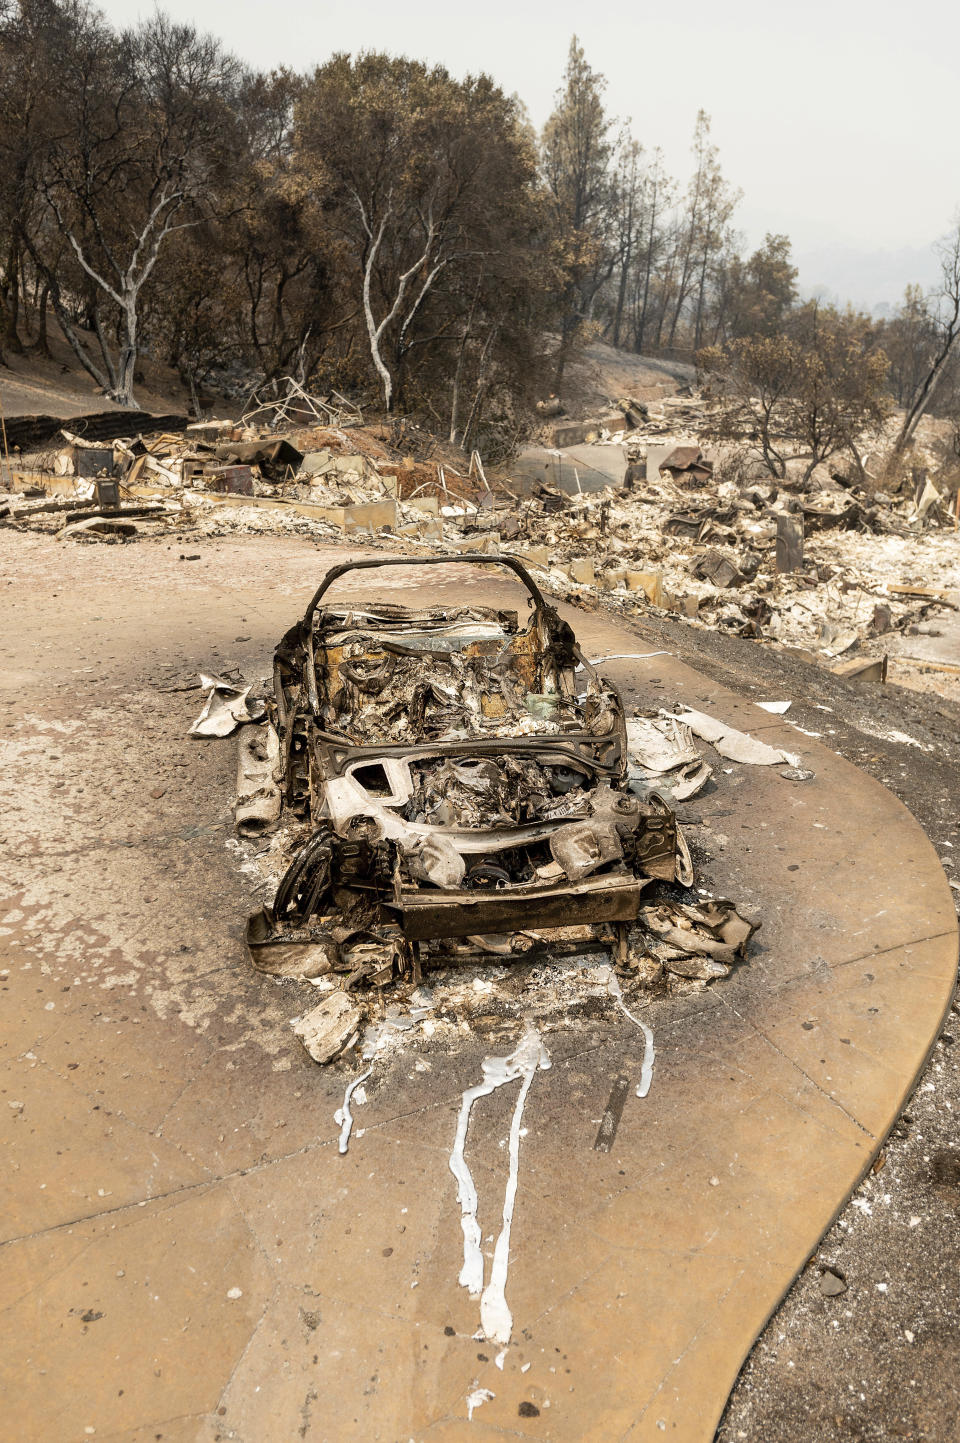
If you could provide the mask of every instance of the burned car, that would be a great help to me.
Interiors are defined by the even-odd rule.
[[[274,656],[274,701],[282,806],[302,835],[271,905],[249,919],[246,938],[258,966],[275,973],[299,970],[294,958],[314,957],[313,971],[337,969],[380,985],[404,973],[419,977],[422,946],[450,939],[499,940],[590,924],[621,950],[647,887],[653,880],[693,882],[689,854],[669,805],[655,793],[642,797],[629,790],[625,720],[620,696],[582,654],[573,633],[516,558],[471,555],[352,561],[329,570],[299,622],[283,638]],[[506,567],[526,588],[529,614],[466,604],[418,609],[383,603],[327,601],[332,584],[349,572],[437,564]]]

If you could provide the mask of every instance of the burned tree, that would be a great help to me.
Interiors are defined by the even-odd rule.
[[[39,186],[52,223],[65,240],[73,266],[67,277],[50,263],[49,252],[30,236],[26,238],[33,261],[46,283],[61,327],[83,366],[108,396],[133,407],[142,296],[166,241],[177,230],[197,224],[217,190],[219,163],[231,123],[228,99],[239,71],[216,41],[159,14],[136,30],[114,35],[93,12],[77,6],[58,68],[60,81],[48,122]],[[85,311],[98,340],[99,358],[95,359],[79,331],[65,292],[68,287],[86,298]]]
[[[328,229],[327,245],[336,253],[362,323],[363,340],[385,409],[391,412],[414,378],[424,378],[441,355],[443,373],[456,372],[454,413],[463,411],[467,351],[472,358],[474,379],[501,335],[502,294],[494,293],[506,257],[516,257],[535,242],[537,215],[535,160],[516,107],[485,75],[457,82],[441,68],[369,53],[355,60],[340,54],[317,71],[297,106],[294,141],[300,167]],[[526,287],[533,269],[520,263],[513,268]]]
[[[542,138],[542,169],[551,204],[553,238],[562,267],[563,285],[561,296],[560,341],[555,360],[554,387],[560,389],[564,371],[599,291],[612,274],[619,253],[615,235],[618,205],[617,188],[610,166],[615,148],[609,137],[611,122],[602,106],[606,79],[590,68],[576,36],[572,36],[562,88],[557,93],[555,109],[545,125]]]
[[[810,303],[791,313],[783,335],[741,337],[725,347],[709,347],[696,355],[707,393],[716,403],[711,430],[718,439],[742,442],[758,456],[773,476],[784,477],[791,456],[807,461],[802,480],[806,480],[818,465],[844,452],[861,472],[860,437],[878,433],[889,413],[890,399],[886,391],[887,356],[874,345],[870,322],[865,317]]]
[[[890,460],[891,465],[899,461],[910,444],[922,417],[930,406],[958,349],[957,342],[960,335],[960,217],[952,233],[936,247],[941,269],[941,282],[934,295],[922,310],[924,319],[928,324],[928,344],[924,365],[908,402],[903,422],[894,444]],[[914,296],[914,306],[918,308],[918,301]]]

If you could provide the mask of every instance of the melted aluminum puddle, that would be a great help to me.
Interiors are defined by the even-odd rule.
[[[467,1396],[466,1401],[468,1412],[468,1421],[472,1421],[474,1411],[486,1402],[491,1401],[496,1396],[491,1390],[483,1388],[477,1388]]]
[[[636,1088],[636,1097],[641,1098],[647,1097],[651,1084],[655,1055],[653,1034],[648,1025],[628,1010],[624,1002],[620,983],[614,970],[610,968],[607,982],[608,990],[615,999],[619,1008],[634,1025],[642,1031],[645,1040],[644,1055],[642,1060],[640,1081]]]
[[[529,1024],[515,1051],[507,1057],[487,1057],[482,1064],[483,1082],[464,1091],[449,1167],[457,1181],[464,1243],[464,1258],[458,1281],[475,1297],[481,1297],[481,1327],[486,1338],[505,1345],[510,1341],[513,1320],[505,1295],[510,1253],[510,1234],[517,1189],[522,1115],[528,1091],[537,1070],[550,1068],[551,1060],[538,1032]],[[490,1280],[484,1289],[484,1261],[481,1245],[481,1232],[477,1218],[478,1198],[475,1183],[463,1156],[472,1106],[477,1100],[518,1079],[521,1083],[509,1133],[509,1174],[504,1196],[502,1227],[496,1242]]]
[[[340,1155],[347,1154],[353,1122],[353,1118],[350,1106],[351,1099],[356,1089],[372,1075],[373,1070],[372,1066],[347,1085],[342,1106],[334,1114],[334,1121],[340,1125],[340,1131],[338,1148]]]

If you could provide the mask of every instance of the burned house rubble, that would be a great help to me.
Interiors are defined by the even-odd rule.
[[[573,633],[517,559],[483,558],[481,565],[510,572],[525,589],[529,614],[475,605],[409,608],[375,601],[378,568],[458,563],[459,557],[390,559],[347,562],[329,571],[300,619],[283,637],[275,653],[273,694],[260,721],[246,690],[213,677],[194,735],[218,735],[240,723],[236,825],[247,842],[273,838],[267,854],[281,874],[270,902],[249,918],[245,939],[256,968],[277,978],[336,979],[337,987],[296,1028],[315,1060],[328,1061],[357,1038],[362,999],[375,1006],[393,984],[417,988],[427,971],[467,958],[523,961],[606,949],[621,976],[639,982],[661,972],[703,983],[725,976],[745,952],[756,925],[731,903],[695,892],[692,856],[673,807],[706,786],[711,775],[683,718],[668,714],[627,721],[618,692],[581,652]],[[336,581],[366,573],[362,602],[332,599]]]
[[[889,665],[900,683],[947,690],[960,685],[960,675],[924,638],[938,636],[960,596],[956,469],[940,423],[925,417],[909,467],[894,479],[882,476],[881,460],[864,453],[862,474],[790,456],[777,479],[735,445],[710,446],[710,407],[694,393],[647,403],[625,401],[594,423],[543,425],[539,443],[494,469],[402,421],[370,424],[344,398],[315,398],[290,382],[289,393],[269,402],[255,397],[239,421],[216,420],[104,442],[66,431],[12,471],[0,524],[51,533],[67,543],[106,543],[244,534],[299,535],[430,555],[520,555],[545,594],[589,607],[600,605],[629,616],[656,611],[768,645],[791,647],[823,667],[867,680],[886,678]]]

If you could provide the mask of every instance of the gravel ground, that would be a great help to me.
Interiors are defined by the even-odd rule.
[[[759,1339],[732,1394],[716,1437],[719,1443],[806,1443],[813,1439],[960,1440],[960,1138],[960,1069],[955,1041],[960,1024],[957,1001],[914,1094],[874,1168],[842,1212]],[[941,697],[896,686],[845,682],[785,651],[651,616],[636,629],[644,642],[669,649],[703,673],[751,699],[792,701],[786,720],[821,737],[825,744],[881,781],[907,805],[937,847],[950,880],[960,884],[960,706]]]

